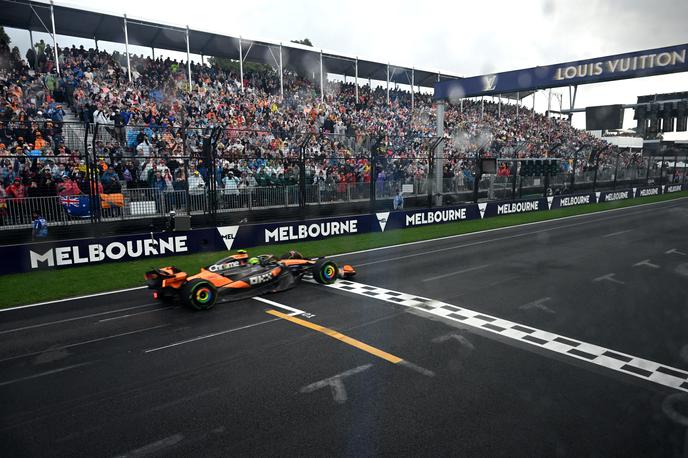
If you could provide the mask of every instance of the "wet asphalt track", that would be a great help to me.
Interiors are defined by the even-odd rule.
[[[328,456],[688,456],[686,426],[676,421],[688,416],[688,393],[447,320],[418,310],[339,290],[304,283],[294,290],[266,297],[295,311],[252,299],[222,304],[206,314],[153,303],[146,289],[0,313],[0,448],[3,456],[272,456],[305,455]],[[358,267],[356,282],[433,299],[656,362],[681,371],[688,371],[688,198],[647,206],[338,257]],[[328,328],[373,347],[368,351],[270,313],[270,309]],[[385,355],[405,360],[395,365]]]

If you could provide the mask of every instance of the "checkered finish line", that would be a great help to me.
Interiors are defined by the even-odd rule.
[[[555,334],[435,300],[346,280],[340,280],[328,287],[416,309],[457,322],[470,327],[476,328],[597,365],[682,391],[688,392],[688,372],[661,364]]]

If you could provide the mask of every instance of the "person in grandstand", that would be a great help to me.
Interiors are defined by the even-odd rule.
[[[203,197],[205,192],[206,186],[205,181],[198,170],[193,170],[190,175],[188,181],[188,185],[189,195],[192,206],[192,210],[204,209],[206,200]]]
[[[399,189],[393,200],[393,209],[396,210],[403,210],[404,204],[403,192]]]
[[[47,222],[43,216],[38,212],[33,212],[32,217],[33,220],[32,225],[32,240],[43,239],[48,236],[48,226]]]

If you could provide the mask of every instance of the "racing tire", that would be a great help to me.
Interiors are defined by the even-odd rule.
[[[327,285],[335,283],[339,274],[339,270],[336,264],[330,260],[324,259],[318,259],[315,263],[311,268],[312,275],[314,280],[318,283]]]
[[[193,279],[184,286],[182,293],[182,297],[186,305],[187,305],[196,310],[202,311],[211,309],[216,303],[218,294],[216,287],[206,280],[200,279]]]

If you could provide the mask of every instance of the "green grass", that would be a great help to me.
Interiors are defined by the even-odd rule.
[[[164,265],[174,265],[186,271],[196,271],[201,266],[209,264],[226,255],[225,251],[125,262],[110,263],[66,269],[25,273],[0,276],[0,308],[18,305],[52,300],[112,290],[139,286],[143,285],[143,273],[153,267]],[[653,202],[669,200],[688,196],[688,191],[670,194],[606,203],[576,206],[544,212],[517,214],[484,219],[388,231],[383,233],[371,233],[338,237],[326,240],[256,247],[252,252],[271,253],[278,255],[294,248],[309,257],[328,255],[441,237],[552,219]]]

